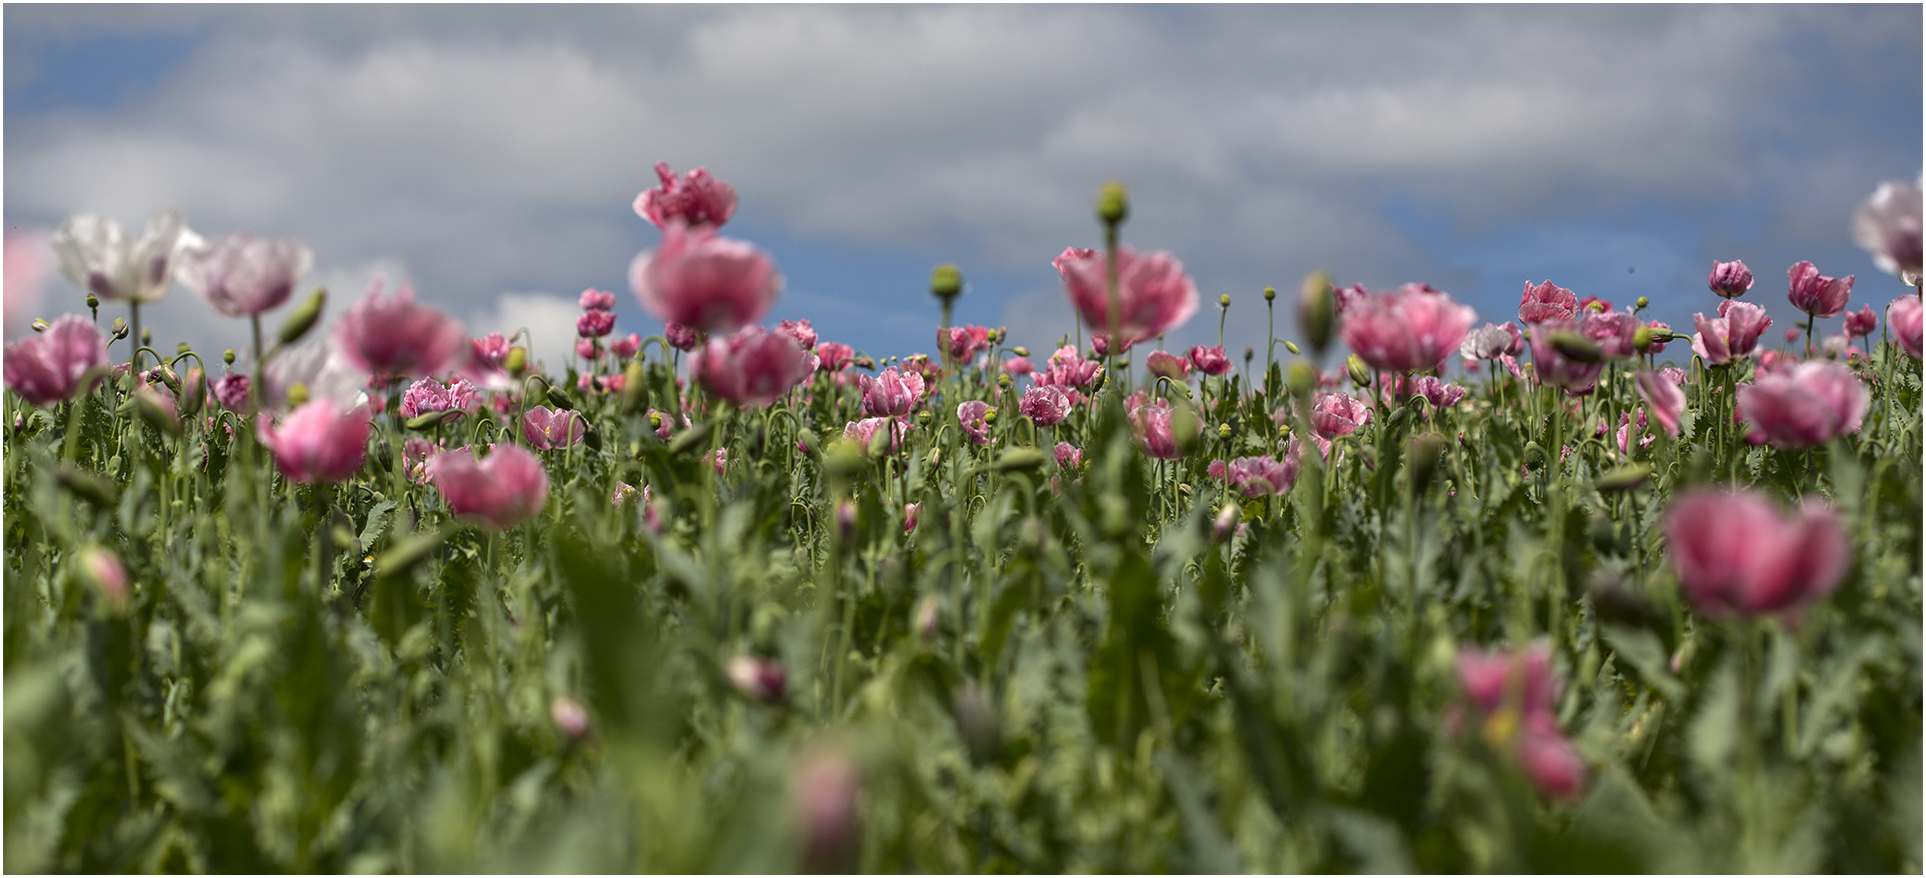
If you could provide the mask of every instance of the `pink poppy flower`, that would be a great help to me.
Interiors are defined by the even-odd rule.
[[[1178,383],[1187,382],[1189,365],[1186,359],[1180,358],[1165,351],[1159,350],[1150,353],[1145,359],[1145,368],[1152,375],[1163,377]]]
[[[1212,347],[1194,346],[1190,349],[1188,357],[1191,365],[1208,376],[1220,376],[1230,371],[1232,365],[1222,345]]]
[[[1160,335],[1188,320],[1197,308],[1197,292],[1193,282],[1184,272],[1181,263],[1166,251],[1141,254],[1126,245],[1117,251],[1118,331],[1126,342],[1140,341]],[[1110,332],[1110,315],[1106,277],[1106,257],[1099,251],[1082,248],[1068,248],[1051,263],[1059,270],[1067,294],[1086,326],[1097,332]]]
[[[711,332],[730,332],[761,319],[782,291],[782,279],[772,259],[749,243],[718,236],[710,229],[671,224],[664,228],[661,246],[638,256],[630,265],[630,285],[644,308],[656,318]]]
[[[1708,615],[1791,613],[1831,592],[1842,581],[1850,563],[1851,551],[1843,525],[1827,507],[1809,502],[1790,519],[1781,516],[1774,502],[1762,494],[1748,490],[1734,492],[1700,489],[1686,493],[1672,505],[1665,521],[1672,562],[1691,601]]]
[[[669,320],[665,325],[665,337],[671,347],[684,351],[689,351],[695,348],[699,342],[699,335],[695,328]]]
[[[903,523],[903,529],[905,534],[913,533],[917,528],[919,522],[920,504],[916,503],[905,504]]]
[[[1741,296],[1750,289],[1754,282],[1753,274],[1742,261],[1736,260],[1728,263],[1715,261],[1714,267],[1708,277],[1708,285],[1710,290],[1721,297],[1730,299]]]
[[[626,337],[610,343],[609,350],[616,356],[623,359],[631,358],[639,351],[642,340],[639,333],[631,333]]]
[[[598,311],[605,312],[612,311],[618,301],[614,292],[600,291],[591,288],[584,291],[579,298],[579,305],[585,311]]]
[[[1269,455],[1236,458],[1230,461],[1213,460],[1207,468],[1207,475],[1224,481],[1246,498],[1285,494],[1290,490],[1298,471],[1298,462],[1295,454],[1287,453],[1281,463]]]
[[[1063,388],[1053,385],[1038,385],[1027,390],[1019,402],[1019,412],[1034,421],[1038,426],[1047,427],[1060,423],[1068,417],[1074,403],[1069,394]]]
[[[808,378],[818,365],[789,335],[755,326],[724,338],[712,338],[704,348],[692,355],[689,372],[711,392],[742,407],[759,408],[768,405]]]
[[[1852,229],[1855,242],[1870,253],[1881,270],[1898,275],[1918,277],[1921,273],[1922,253],[1922,196],[1919,184],[1900,181],[1888,181],[1882,183],[1855,215]]]
[[[341,482],[353,477],[362,468],[371,427],[370,413],[364,405],[344,411],[326,399],[319,399],[305,404],[274,425],[266,416],[257,419],[256,432],[263,445],[270,449],[282,474],[291,481],[304,484]]]
[[[1336,315],[1342,315],[1349,307],[1369,294],[1368,289],[1361,283],[1355,283],[1347,287],[1338,287],[1334,285],[1332,290]]]
[[[1031,360],[1026,356],[1017,356],[1002,361],[1000,368],[1005,373],[1015,377],[1020,377],[1033,374],[1035,370]]]
[[[546,406],[538,405],[523,414],[522,423],[523,434],[531,446],[539,450],[561,450],[569,448],[582,440],[586,433],[586,423],[579,412],[564,409],[552,410]]]
[[[438,454],[428,464],[428,472],[451,512],[458,517],[478,521],[493,529],[504,529],[531,519],[539,513],[545,504],[549,481],[539,460],[530,452],[511,444],[491,445],[487,458],[478,460],[467,446]]]
[[[1844,322],[1844,331],[1849,337],[1856,338],[1868,336],[1878,327],[1878,316],[1869,304],[1864,306],[1857,312],[1846,312]]]
[[[986,402],[972,400],[958,404],[957,415],[963,432],[979,445],[990,443],[989,428],[986,415],[993,410]]]
[[[1512,321],[1499,325],[1487,324],[1483,327],[1469,331],[1459,347],[1460,356],[1467,360],[1494,360],[1505,354],[1516,355],[1524,351],[1524,341],[1518,325]]]
[[[1054,447],[1054,456],[1060,468],[1066,470],[1074,470],[1081,466],[1083,455],[1082,450],[1067,442],[1059,442]]]
[[[576,342],[574,349],[577,356],[584,360],[591,361],[599,359],[603,355],[603,350],[598,341],[594,339],[581,339]]]
[[[181,284],[201,296],[218,311],[230,317],[257,315],[280,306],[290,297],[297,282],[312,266],[312,251],[291,238],[275,241],[257,240],[244,233],[216,237],[182,251],[177,277]]]
[[[1789,288],[1788,297],[1794,306],[1817,318],[1831,318],[1843,311],[1849,299],[1854,277],[1849,275],[1844,280],[1821,275],[1810,261],[1802,261],[1792,266],[1788,271]]]
[[[1693,350],[1710,365],[1721,365],[1750,355],[1756,347],[1759,337],[1772,322],[1763,309],[1749,303],[1728,300],[1721,303],[1718,318],[1707,319],[1701,314],[1694,314],[1696,330],[1692,342]]]
[[[654,168],[660,180],[660,187],[643,191],[634,201],[633,208],[637,214],[660,228],[666,229],[674,222],[692,227],[721,226],[733,216],[738,204],[738,194],[730,184],[713,177],[704,168],[699,167],[678,178],[666,162],[658,162]]]
[[[1585,764],[1569,740],[1554,731],[1528,727],[1522,731],[1518,744],[1517,757],[1527,776],[1542,793],[1555,800],[1568,801],[1575,799],[1583,788],[1587,773]]]
[[[475,406],[478,395],[474,385],[459,377],[446,386],[432,378],[424,378],[417,381],[404,392],[401,410],[403,417],[411,419],[422,414],[452,410],[464,411]]]
[[[1094,383],[1103,370],[1099,361],[1082,358],[1073,346],[1064,346],[1053,353],[1049,359],[1048,369],[1032,378],[1038,386],[1058,386],[1066,388],[1086,389]]]
[[[367,296],[350,308],[338,321],[333,334],[334,347],[352,366],[381,378],[421,376],[442,372],[457,362],[458,357],[472,355],[472,341],[460,323],[439,310],[417,304],[411,288],[403,284],[392,295],[382,294],[383,281],[377,278],[371,285]]]
[[[1135,439],[1141,450],[1148,456],[1161,459],[1178,459],[1183,456],[1174,434],[1172,419],[1174,409],[1168,401],[1161,399],[1144,401],[1141,392],[1134,395],[1129,410],[1129,422]]]
[[[227,410],[239,414],[245,411],[250,385],[250,377],[241,373],[230,373],[211,383],[210,390],[220,405]]]
[[[91,388],[92,382],[82,387],[82,379],[93,369],[107,365],[108,358],[104,336],[92,323],[79,315],[69,314],[58,317],[45,332],[5,347],[4,355],[5,384],[32,405],[43,407],[78,396]]]
[[[616,318],[612,311],[596,310],[586,311],[578,317],[576,325],[578,336],[585,338],[600,338],[612,332]]]
[[[891,367],[875,378],[866,375],[859,378],[864,412],[872,416],[904,417],[908,415],[922,396],[925,388],[923,376],[914,371],[904,371]]]
[[[1454,301],[1449,295],[1418,284],[1408,284],[1395,291],[1371,294],[1347,308],[1339,323],[1339,336],[1364,360],[1375,369],[1405,373],[1433,369],[1459,348],[1475,317],[1475,311]]]
[[[1782,447],[1809,447],[1823,444],[1838,436],[1859,431],[1869,403],[1869,393],[1851,368],[1831,361],[1815,360],[1798,364],[1787,371],[1757,376],[1752,384],[1739,386],[1737,393],[1737,413],[1752,426],[1754,436]]]
[[[848,345],[836,342],[822,342],[816,346],[816,353],[819,358],[818,371],[835,373],[840,371],[853,363],[855,356],[854,350]]]
[[[1886,321],[1900,347],[1916,360],[1921,359],[1922,351],[1922,301],[1917,295],[1902,295],[1891,302],[1886,312]]]
[[[766,704],[776,704],[785,699],[787,675],[782,666],[774,660],[744,655],[740,655],[730,659],[725,668],[725,673],[738,692],[751,700]]]
[[[1682,372],[1677,381],[1664,372],[1678,372],[1673,368],[1658,373],[1642,369],[1636,375],[1636,388],[1639,395],[1650,408],[1652,413],[1669,436],[1676,438],[1679,434],[1680,418],[1687,400],[1681,388]]]
[[[1429,375],[1417,377],[1414,382],[1414,392],[1423,397],[1435,408],[1448,408],[1455,405],[1464,398],[1467,392],[1466,388],[1460,385],[1445,382],[1438,378]]]
[[[947,347],[952,362],[960,364],[968,362],[976,353],[989,347],[989,330],[985,327],[972,325],[949,327],[946,338],[940,338],[938,343]]]
[[[803,350],[808,351],[814,350],[817,346],[818,340],[818,334],[811,326],[809,320],[805,318],[797,321],[785,320],[780,321],[778,331],[788,335],[794,339]]]
[[[915,424],[901,419],[886,417],[873,417],[851,422],[844,428],[844,437],[856,443],[866,456],[880,430],[886,437],[887,453],[893,454],[901,451],[908,432],[915,429]]]
[[[1554,334],[1561,331],[1575,331],[1590,338],[1592,334],[1585,332],[1589,321],[1551,320],[1534,326],[1530,341],[1533,369],[1541,382],[1562,388],[1574,396],[1585,396],[1592,392],[1605,366],[1603,360],[1587,363],[1568,357],[1551,342]],[[1611,331],[1612,327],[1599,325],[1602,330]]]
[[[494,391],[506,390],[514,387],[514,379],[506,371],[505,364],[512,347],[501,333],[492,333],[484,337],[471,339],[471,351],[466,358],[459,358],[460,363],[457,369],[464,378],[479,388]]]
[[[1548,280],[1536,286],[1527,283],[1522,294],[1518,315],[1520,323],[1530,326],[1549,321],[1572,320],[1578,316],[1579,304],[1577,296],[1570,290],[1559,287]]]

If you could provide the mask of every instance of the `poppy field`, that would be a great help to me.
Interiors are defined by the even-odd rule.
[[[931,273],[928,353],[882,358],[827,338],[783,306],[781,270],[763,250],[724,234],[738,195],[723,179],[664,166],[633,206],[653,245],[630,265],[628,292],[665,330],[646,336],[617,327],[615,292],[584,291],[577,323],[478,337],[405,287],[301,292],[314,256],[297,241],[200,234],[169,210],[137,238],[100,216],[75,216],[45,243],[68,283],[4,359],[5,866],[9,871],[380,872],[1919,872],[1921,868],[1921,208],[1917,183],[1885,183],[1842,226],[1887,272],[1838,279],[1803,261],[1785,274],[1799,326],[1776,325],[1759,304],[1778,284],[1736,260],[1713,265],[1704,288],[1667,292],[1700,314],[1680,328],[1546,280],[1526,284],[1515,314],[1484,315],[1425,283],[1374,291],[1314,272],[1274,290],[1203,300],[1177,256],[1128,244],[1129,194],[1114,182],[1099,193],[1091,239],[1053,258],[1080,330],[1049,351],[1011,346],[1003,329],[951,323],[963,273],[948,264]],[[139,310],[177,287],[251,330],[248,350],[195,351],[143,331]],[[1232,313],[1296,327],[1264,350],[1226,351],[1221,328]],[[1220,344],[1165,348],[1163,337],[1192,321],[1217,322]],[[567,363],[530,362],[531,337],[575,339]],[[6,286],[38,283],[9,240]]]

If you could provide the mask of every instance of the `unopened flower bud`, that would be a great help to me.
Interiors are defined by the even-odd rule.
[[[1221,294],[1219,298],[1219,304],[1221,309],[1228,309],[1231,300],[1228,294]]]
[[[80,550],[76,556],[77,571],[84,582],[102,596],[111,610],[116,613],[123,612],[126,608],[130,598],[129,578],[125,567],[113,553],[101,547],[90,545]]]
[[[1644,296],[1639,296],[1635,302],[1635,310],[1642,310],[1650,306],[1649,299]]]
[[[1285,373],[1286,384],[1292,394],[1300,399],[1307,399],[1317,386],[1317,373],[1309,364],[1301,361],[1294,361],[1286,368]]]
[[[1003,373],[998,376],[997,382],[999,389],[1010,389],[1014,384],[1014,379],[1009,373]]]
[[[631,414],[646,407],[648,403],[646,376],[640,358],[630,360],[623,374],[623,384],[619,398],[620,410],[625,414]]]
[[[503,368],[512,376],[520,377],[527,367],[527,349],[519,344],[510,348],[503,361]]]
[[[1654,339],[1653,330],[1647,326],[1641,326],[1634,332],[1634,348],[1640,353],[1644,353],[1649,350]]]
[[[1231,537],[1240,517],[1240,510],[1235,504],[1227,504],[1219,510],[1213,521],[1213,536],[1220,541],[1225,540]]]
[[[1334,330],[1336,306],[1329,275],[1321,270],[1308,274],[1301,285],[1298,318],[1306,338],[1313,351],[1321,356],[1328,346]]]
[[[1346,364],[1348,374],[1356,387],[1368,387],[1373,380],[1368,366],[1363,359],[1354,353],[1347,357]]]
[[[291,345],[306,335],[318,321],[325,305],[326,291],[324,287],[318,287],[310,293],[309,297],[293,310],[281,325],[277,338],[282,345]]]
[[[87,305],[90,309],[98,309],[100,301],[97,295],[93,291],[86,294],[85,300]]]
[[[150,347],[152,344],[152,333],[151,328],[144,327],[141,331],[140,343],[144,347]]]
[[[736,656],[729,661],[726,667],[727,676],[738,691],[745,697],[764,704],[776,704],[785,700],[786,673],[780,664],[772,660],[748,656]]]
[[[1128,192],[1121,182],[1113,180],[1104,184],[1099,194],[1097,206],[1097,216],[1106,226],[1115,226],[1121,224],[1128,216]]]
[[[173,404],[161,396],[153,388],[142,388],[133,395],[134,408],[139,417],[158,432],[171,436],[178,436],[182,433],[178,414]]]
[[[1285,339],[1284,344],[1289,352],[1294,355],[1301,355],[1301,349],[1293,342]]]
[[[959,268],[952,264],[943,264],[935,267],[931,280],[931,294],[946,302],[961,294],[963,283]]]
[[[232,366],[235,362],[237,358],[235,350],[231,348],[226,348],[223,353],[223,360],[226,365]]]
[[[124,318],[115,318],[111,328],[111,332],[113,340],[118,340],[126,338],[129,333],[128,326]],[[37,326],[36,331],[42,328]]]
[[[835,521],[839,536],[844,543],[848,543],[854,539],[857,520],[857,510],[853,501],[846,498],[838,502],[835,512]]]
[[[585,708],[578,701],[566,696],[556,696],[551,703],[551,718],[558,731],[566,738],[573,741],[582,739],[590,731],[590,718]]]
[[[1267,303],[1275,301],[1276,293],[1274,287],[1266,286],[1263,291],[1263,297]]]
[[[1549,340],[1551,345],[1561,354],[1574,361],[1582,363],[1595,363],[1601,361],[1604,357],[1603,349],[1591,339],[1577,332],[1569,330],[1554,331]]]

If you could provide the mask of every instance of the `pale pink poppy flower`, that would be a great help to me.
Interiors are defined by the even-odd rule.
[[[1213,377],[1223,375],[1233,367],[1222,345],[1206,347],[1200,345],[1191,347],[1188,356],[1191,365],[1205,374]]]
[[[514,386],[514,379],[506,371],[505,362],[512,347],[501,333],[492,333],[484,337],[471,339],[471,350],[467,358],[459,358],[460,362],[457,368],[461,375],[479,388],[492,391],[508,390]]]
[[[1523,650],[1509,652],[1498,650],[1488,651],[1466,648],[1459,651],[1456,667],[1461,688],[1482,714],[1491,715],[1509,706],[1522,717],[1552,717],[1558,686],[1552,672],[1550,645],[1539,639]]]
[[[812,327],[809,320],[805,318],[797,321],[785,320],[780,321],[778,331],[788,335],[794,339],[803,350],[808,351],[814,350],[818,343],[818,334]]]
[[[886,453],[893,454],[901,451],[908,432],[916,428],[914,423],[892,417],[871,417],[851,422],[844,428],[844,437],[856,443],[866,457],[880,430],[887,437],[885,441]]]
[[[1637,372],[1635,384],[1637,391],[1667,434],[1675,438],[1679,435],[1681,415],[1686,403],[1685,394],[1681,388],[1682,372],[1676,378],[1665,373],[1678,373],[1677,369],[1667,369],[1660,373],[1642,369]]]
[[[1294,454],[1286,453],[1284,461],[1280,462],[1269,455],[1236,458],[1230,461],[1213,460],[1207,468],[1207,475],[1224,481],[1246,498],[1285,494],[1290,490],[1298,471],[1298,461]]]
[[[905,504],[904,512],[903,529],[905,534],[913,533],[917,528],[919,522],[920,504],[916,503]]]
[[[963,431],[974,443],[981,445],[990,443],[989,426],[986,417],[988,413],[993,410],[986,402],[972,400],[958,404],[957,415]]]
[[[695,328],[673,321],[667,321],[665,325],[665,337],[670,346],[678,350],[689,351],[695,348],[699,343],[699,334]]]
[[[1107,357],[1113,353],[1109,337],[1105,332],[1093,332],[1091,340],[1093,355],[1098,358]],[[1114,352],[1120,355],[1129,351],[1137,343],[1133,340],[1127,340]]]
[[[1692,341],[1693,350],[1710,365],[1721,365],[1750,355],[1756,347],[1759,337],[1772,322],[1763,309],[1755,305],[1734,300],[1726,300],[1720,304],[1719,317],[1708,319],[1701,314],[1694,314],[1696,331]]]
[[[1586,311],[1580,319],[1580,331],[1600,346],[1604,356],[1614,359],[1626,359],[1637,355],[1635,336],[1642,323],[1628,311],[1610,311],[1600,312]]]
[[[1180,358],[1165,351],[1159,350],[1150,353],[1145,359],[1145,368],[1152,375],[1163,377],[1178,383],[1187,383],[1189,365],[1186,359]]]
[[[1741,296],[1750,289],[1754,282],[1753,274],[1742,261],[1720,262],[1716,262],[1708,277],[1708,286],[1710,290],[1721,297],[1729,299]]]
[[[58,317],[45,332],[6,346],[4,353],[5,384],[32,405],[43,407],[78,396],[90,389],[91,385],[82,387],[82,379],[90,370],[107,365],[108,356],[104,337],[92,323],[79,315],[69,314]]]
[[[370,414],[365,405],[343,410],[329,400],[318,399],[302,405],[275,425],[263,416],[256,421],[257,434],[263,445],[270,449],[282,474],[291,481],[304,484],[341,482],[353,477],[362,467],[371,426]]]
[[[4,313],[8,334],[16,327],[26,325],[39,308],[52,254],[45,233],[38,231],[8,230],[4,237],[4,279],[0,288],[4,295]]]
[[[1351,434],[1371,419],[1370,407],[1363,402],[1346,394],[1334,393],[1318,394],[1311,418],[1311,427],[1318,436],[1328,440]]]
[[[577,356],[582,359],[591,362],[599,359],[604,351],[596,339],[578,339],[575,344],[574,349]]]
[[[864,413],[873,416],[903,417],[909,414],[924,393],[925,383],[923,376],[915,371],[902,371],[892,366],[876,377],[860,376],[859,380],[862,396]]]
[[[584,291],[579,298],[579,305],[585,311],[600,311],[605,312],[612,311],[617,302],[616,294],[608,291],[599,291],[591,288]]]
[[[738,194],[731,185],[710,175],[705,168],[699,167],[678,178],[666,162],[658,162],[654,168],[660,181],[660,187],[643,191],[634,201],[633,208],[637,214],[660,228],[667,229],[671,224],[680,223],[692,227],[721,226],[733,216],[738,204]]]
[[[1855,242],[1870,253],[1881,270],[1902,276],[1920,276],[1922,260],[1922,196],[1919,184],[1900,181],[1888,181],[1882,183],[1855,215],[1852,229]]]
[[[1097,361],[1082,358],[1073,346],[1064,346],[1053,353],[1048,361],[1048,368],[1032,378],[1038,386],[1058,386],[1066,388],[1086,389],[1093,384],[1102,371],[1102,365]]]
[[[487,458],[477,461],[471,448],[464,447],[441,453],[429,462],[428,471],[449,509],[457,517],[479,521],[495,530],[503,529],[531,519],[544,507],[549,481],[538,459],[528,451],[511,444],[491,445]]]
[[[1631,413],[1622,413],[1620,426],[1616,434],[1617,445],[1622,452],[1629,455],[1632,435],[1639,436],[1638,444],[1641,448],[1649,446],[1655,437],[1647,432],[1648,422],[1645,407],[1637,408],[1636,420]]]
[[[1737,387],[1737,413],[1750,424],[1756,437],[1782,447],[1809,447],[1823,444],[1838,436],[1859,431],[1869,403],[1869,393],[1851,368],[1831,361],[1815,360],[1798,364],[1787,371],[1758,376],[1752,384]]]
[[[754,326],[725,338],[713,338],[690,358],[690,374],[712,393],[739,406],[759,409],[768,405],[808,378],[818,366],[790,335]]]
[[[1145,401],[1140,392],[1134,395],[1130,405],[1128,419],[1135,439],[1141,450],[1148,456],[1161,459],[1178,459],[1183,456],[1174,434],[1172,419],[1174,409],[1167,400],[1159,399]]]
[[[1117,249],[1118,331],[1126,342],[1141,341],[1162,334],[1188,320],[1197,308],[1197,290],[1178,260],[1164,250],[1141,254],[1126,245]],[[1110,332],[1110,311],[1106,279],[1106,257],[1099,251],[1083,248],[1068,248],[1051,263],[1059,270],[1067,294],[1086,326],[1097,332]]]
[[[210,389],[218,403],[227,410],[239,414],[245,411],[251,382],[247,375],[240,373],[230,373],[211,383]]]
[[[1517,324],[1509,321],[1499,325],[1488,324],[1468,332],[1459,348],[1460,356],[1467,360],[1494,360],[1505,354],[1515,355],[1524,352],[1524,340]]]
[[[1842,580],[1850,564],[1851,550],[1843,524],[1827,507],[1809,501],[1791,518],[1782,517],[1775,503],[1763,494],[1748,490],[1732,492],[1698,488],[1677,499],[1667,515],[1666,526],[1671,558],[1688,596],[1707,615],[1791,613],[1831,592]]]
[[[97,546],[87,546],[77,553],[75,559],[85,579],[97,589],[112,609],[118,612],[125,609],[131,597],[130,579],[124,565],[115,554]]]
[[[1067,442],[1059,442],[1054,447],[1054,456],[1060,468],[1067,470],[1075,470],[1081,465],[1083,457],[1082,450]]]
[[[782,278],[769,256],[747,242],[721,237],[706,229],[691,229],[676,223],[665,227],[659,248],[639,255],[630,265],[630,285],[645,309],[656,318],[711,332],[730,332],[761,319],[782,291]]]
[[[985,327],[973,325],[949,327],[946,337],[939,338],[939,344],[946,347],[951,357],[951,361],[959,364],[968,362],[976,353],[989,347],[989,330]]]
[[[1850,275],[1842,279],[1821,275],[1810,261],[1803,261],[1793,265],[1788,271],[1789,288],[1788,298],[1794,306],[1817,318],[1831,318],[1843,311],[1849,299],[1854,277]]]
[[[1520,323],[1530,326],[1549,321],[1572,320],[1578,316],[1579,302],[1574,292],[1557,286],[1547,279],[1536,287],[1527,282],[1521,297],[1518,315]]]
[[[740,694],[751,700],[766,704],[779,703],[785,699],[787,676],[782,666],[774,660],[744,655],[740,655],[731,659],[725,666],[725,674]]]
[[[1030,418],[1039,426],[1048,427],[1060,423],[1067,418],[1074,404],[1068,392],[1058,386],[1041,384],[1027,390],[1019,402],[1018,412]]]
[[[1878,316],[1868,303],[1858,312],[1846,312],[1844,322],[1844,331],[1849,337],[1856,338],[1868,336],[1878,327]]]
[[[606,336],[612,332],[616,318],[612,311],[592,310],[583,312],[577,319],[576,326],[579,337],[588,338],[600,338]]]
[[[417,484],[427,484],[429,480],[427,472],[427,463],[442,451],[442,447],[424,438],[410,438],[405,441],[403,447],[403,468],[409,480]]]
[[[612,492],[610,501],[612,508],[620,509],[640,496],[640,492],[633,486],[618,480]]]
[[[350,308],[339,320],[333,333],[334,348],[354,367],[382,378],[409,377],[439,373],[456,364],[461,357],[472,356],[472,341],[459,322],[437,309],[417,304],[411,288],[403,284],[392,294],[382,294],[383,281],[377,278],[371,285],[367,296]]]
[[[1886,312],[1886,321],[1900,347],[1916,360],[1921,359],[1922,351],[1922,303],[1920,297],[1913,295],[1902,295],[1891,302]]]
[[[1455,301],[1449,295],[1418,284],[1408,284],[1394,291],[1370,294],[1347,309],[1339,322],[1339,336],[1367,363],[1376,369],[1404,373],[1433,369],[1458,350],[1475,317],[1474,310]]]
[[[638,333],[631,333],[627,337],[611,342],[609,346],[609,351],[619,358],[626,359],[633,357],[640,349],[642,339]]]
[[[818,370],[825,372],[838,372],[852,364],[855,358],[855,351],[848,345],[836,342],[821,342],[815,348],[819,361]]]
[[[1370,291],[1361,283],[1355,283],[1347,287],[1338,287],[1334,285],[1332,290],[1336,315],[1342,315],[1351,306],[1368,295]]]
[[[402,417],[411,419],[422,414],[454,410],[465,411],[475,405],[478,394],[473,384],[457,376],[448,386],[432,378],[417,379],[403,394],[401,409]]]
[[[1005,373],[1010,375],[1014,378],[1033,374],[1035,370],[1033,363],[1027,356],[1017,356],[1002,361],[1000,368]]]
[[[287,301],[299,280],[312,266],[313,257],[310,249],[291,239],[272,241],[255,239],[245,233],[214,237],[182,252],[176,276],[181,284],[201,296],[218,311],[230,317],[257,315],[275,308]]]
[[[586,431],[586,424],[579,412],[564,409],[552,410],[546,406],[538,405],[524,413],[522,420],[523,434],[531,446],[539,450],[561,450],[571,447],[584,438]]]
[[[726,448],[717,448],[704,456],[704,460],[710,464],[719,478],[725,475],[728,457]]]
[[[200,244],[201,238],[187,227],[179,209],[169,209],[152,216],[141,238],[130,242],[116,221],[96,215],[79,215],[71,218],[48,240],[64,275],[73,283],[92,292],[105,301],[155,302],[165,297],[183,252]]]

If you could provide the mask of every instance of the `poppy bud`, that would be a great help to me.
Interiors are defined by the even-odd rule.
[[[1335,318],[1335,301],[1328,274],[1320,270],[1307,275],[1302,285],[1299,306],[1299,321],[1307,340],[1314,352],[1321,355],[1328,345],[1334,328]]]
[[[961,293],[963,283],[959,268],[952,264],[941,264],[933,270],[931,281],[931,294],[947,302]]]
[[[306,335],[318,321],[325,304],[326,294],[325,288],[317,287],[304,302],[293,310],[281,325],[277,337],[281,345],[291,345]]]
[[[1355,354],[1350,354],[1346,360],[1346,365],[1349,376],[1355,385],[1359,387],[1365,387],[1370,386],[1372,379],[1369,368],[1362,358]]]
[[[1121,182],[1113,180],[1106,183],[1100,190],[1097,207],[1097,216],[1107,226],[1115,226],[1120,224],[1128,217],[1128,192]]]

